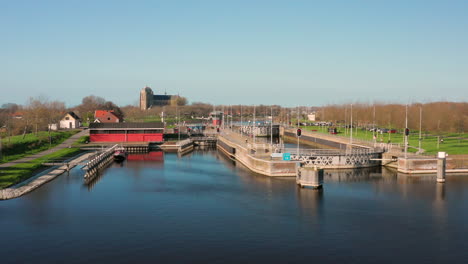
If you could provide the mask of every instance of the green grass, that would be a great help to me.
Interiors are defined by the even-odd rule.
[[[37,136],[34,133],[26,134],[24,140],[22,135],[14,136],[10,138],[2,138],[2,158],[0,161],[0,163],[4,163],[22,158],[46,150],[59,144],[78,132],[80,130],[73,130],[69,131],[59,131],[51,132],[52,142],[49,146],[49,141],[48,132],[44,131],[39,132]]]
[[[81,144],[85,144],[90,142],[90,136],[83,136],[81,137],[77,140],[77,141],[72,144],[73,147],[77,147],[81,145]]]
[[[63,160],[66,158],[75,156],[82,151],[78,148],[66,148],[45,156],[28,162],[19,164],[6,168],[0,169],[0,189],[16,184],[27,179],[31,177],[36,173],[46,168],[42,163],[55,161],[59,160]]]
[[[468,133],[463,134],[445,133],[440,134],[440,138],[443,138],[443,142],[438,142],[438,136],[430,133],[422,133],[422,138],[421,147],[425,150],[424,154],[435,154],[439,151],[444,151],[450,154],[468,154]],[[376,133],[378,143],[383,142],[387,143],[390,139],[390,143],[400,143],[402,147],[404,144],[404,135],[401,133],[392,134],[386,133],[382,134]],[[418,131],[412,131],[409,137],[409,145],[408,152],[416,152],[419,145],[419,136]],[[364,131],[358,128],[357,131],[353,128],[353,138],[370,141],[373,141],[373,133],[370,131]],[[327,133],[327,127],[323,128],[316,126],[303,127],[307,130],[317,130],[318,133]],[[339,136],[344,136],[349,137],[351,133],[345,133],[345,128],[338,128]]]

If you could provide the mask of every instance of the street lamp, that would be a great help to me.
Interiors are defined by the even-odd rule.
[[[352,144],[353,138],[353,104],[351,104],[350,115],[350,144]]]

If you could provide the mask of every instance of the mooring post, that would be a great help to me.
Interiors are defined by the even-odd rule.
[[[446,166],[446,153],[444,152],[438,152],[437,161],[437,182],[439,183],[443,183],[445,182]]]

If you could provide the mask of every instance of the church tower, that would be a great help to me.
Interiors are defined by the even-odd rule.
[[[140,109],[142,110],[146,110],[150,108],[152,106],[153,102],[153,92],[151,88],[147,86],[146,86],[141,90],[140,95]]]

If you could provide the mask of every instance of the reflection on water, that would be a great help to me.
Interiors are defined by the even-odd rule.
[[[0,202],[0,221],[3,242],[0,251],[3,263],[27,263],[31,262],[56,263],[110,262],[129,263],[149,262],[194,263],[301,263],[309,259],[331,263],[393,263],[397,253],[399,262],[408,263],[463,263],[467,258],[465,239],[468,231],[464,226],[468,220],[468,176],[448,176],[446,184],[437,184],[433,176],[407,176],[385,168],[371,168],[356,170],[326,171],[323,190],[303,189],[296,186],[294,178],[272,178],[253,173],[240,164],[213,150],[197,150],[184,156],[154,152],[147,154],[130,154],[123,164],[112,163],[90,186],[83,185],[83,170],[77,168],[22,198]]]

